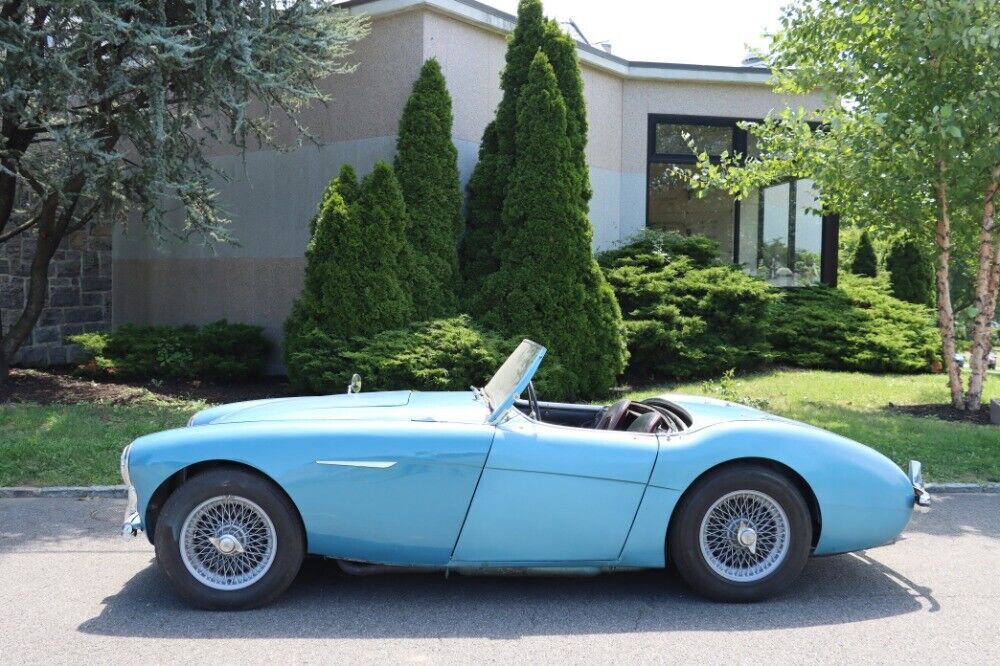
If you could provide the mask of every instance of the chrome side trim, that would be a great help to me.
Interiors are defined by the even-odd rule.
[[[316,464],[352,467],[382,469],[390,468],[396,464],[396,461],[368,461],[360,460],[356,461],[344,460],[317,460]]]

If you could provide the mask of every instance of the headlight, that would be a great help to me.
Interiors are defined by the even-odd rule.
[[[131,486],[128,466],[129,462],[129,456],[131,444],[128,444],[122,451],[120,458],[120,474],[126,486]]]

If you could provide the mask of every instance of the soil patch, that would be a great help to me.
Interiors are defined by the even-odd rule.
[[[947,421],[972,423],[978,425],[993,425],[990,420],[989,405],[985,404],[978,411],[959,411],[946,404],[890,405],[885,408],[887,412],[923,417],[932,417]]]
[[[42,404],[63,403],[83,403],[128,404],[147,401],[151,398],[166,399],[201,400],[217,404],[291,395],[291,389],[285,377],[263,377],[234,384],[219,384],[196,380],[125,380],[83,377],[73,374],[73,367],[40,370],[12,368],[9,380],[0,386],[0,403],[29,402]]]

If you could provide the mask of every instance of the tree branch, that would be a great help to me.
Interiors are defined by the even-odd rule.
[[[26,222],[4,233],[0,234],[0,243],[3,243],[7,241],[21,233],[30,229],[38,224],[40,218],[38,216],[34,216]]]

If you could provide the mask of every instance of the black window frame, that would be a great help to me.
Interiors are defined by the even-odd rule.
[[[649,186],[651,174],[651,165],[655,163],[690,165],[697,164],[697,157],[690,152],[682,154],[656,153],[656,127],[660,124],[681,124],[731,128],[733,138],[729,154],[747,154],[748,133],[737,125],[742,122],[763,122],[761,118],[711,116],[649,113],[647,125],[647,147],[644,227],[649,228],[650,201]],[[824,212],[821,219],[820,283],[836,287],[838,269],[839,215]],[[734,201],[733,223],[733,250],[731,261],[738,265],[739,255],[741,200]],[[710,160],[716,164],[720,161],[718,157],[710,156]]]

